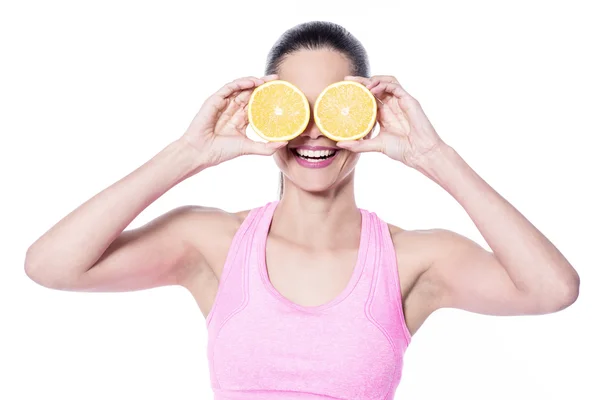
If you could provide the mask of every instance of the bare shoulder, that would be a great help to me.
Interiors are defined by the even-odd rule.
[[[197,222],[202,222],[203,227],[218,228],[216,229],[223,228],[225,229],[234,227],[242,222],[245,211],[237,212],[229,212],[219,208],[194,205],[190,205],[180,207],[172,211],[182,217],[182,221],[185,220],[186,224],[190,226],[190,228],[194,227],[198,228]]]
[[[178,283],[184,286],[196,281],[210,279],[214,276],[220,276],[221,268],[232,240],[244,219],[248,211],[236,212],[229,212],[219,208],[193,205],[189,205],[176,208],[159,217],[157,221],[163,220],[172,237],[187,249],[185,259],[178,270]]]
[[[436,259],[447,252],[448,238],[457,235],[452,232],[442,229],[425,229],[411,230],[403,229],[392,224],[388,224],[395,250],[405,316],[409,331],[414,334],[432,312],[439,308],[443,289],[435,280],[430,279],[428,272]]]
[[[440,268],[435,269],[431,266],[448,265],[447,260],[454,260],[465,254],[471,254],[475,251],[483,252],[478,244],[472,240],[456,232],[446,229],[439,228],[412,230],[405,230],[388,224],[396,252],[400,274],[407,274],[411,282],[410,290],[416,287],[423,293],[427,293],[429,296],[441,294],[440,280],[436,278],[435,271],[439,272]]]
[[[475,245],[474,241],[456,232],[446,229],[438,228],[411,230],[406,230],[390,225],[390,231],[396,251],[406,255],[410,255],[419,259],[425,267],[441,257],[444,257],[465,247]]]
[[[414,277],[414,281],[425,271],[430,261],[431,255],[432,238],[436,235],[435,230],[410,230],[401,228],[392,224],[388,224],[389,229],[396,253],[399,269],[405,272],[410,272],[410,277]]]
[[[183,230],[184,236],[189,241],[203,254],[210,253],[210,250],[223,245],[228,245],[231,240],[243,222],[249,211],[229,212],[219,208],[190,205],[181,207],[173,211],[177,216],[180,221],[179,226]]]
[[[194,255],[187,258],[185,265],[179,272],[177,283],[188,290],[195,299],[205,316],[209,313],[215,298],[223,268],[233,239],[250,211],[229,212],[219,208],[195,206],[180,207],[180,228],[178,233],[182,239],[190,242]]]
[[[388,225],[395,249],[402,255],[416,257],[421,260],[421,263],[427,264],[433,261],[437,256],[441,250],[445,250],[445,247],[456,243],[456,241],[462,241],[466,239],[461,235],[449,230],[439,228],[425,229],[407,230],[388,223]]]
[[[431,246],[434,241],[437,234],[438,229],[412,230],[404,229],[388,223],[390,234],[398,257],[409,257],[420,260],[421,264],[427,264],[427,254],[430,254],[431,250]]]
[[[455,232],[445,229],[439,228],[407,230],[388,224],[397,255],[399,268],[410,268],[413,273],[417,274],[421,278],[435,261],[452,254],[457,251],[466,246],[472,245],[474,242]]]

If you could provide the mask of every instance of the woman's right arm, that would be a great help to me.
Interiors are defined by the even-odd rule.
[[[186,213],[185,209],[176,209],[140,228],[124,232],[125,228],[146,208],[195,169],[195,152],[185,141],[179,140],[172,143],[143,165],[128,175],[91,198],[61,220],[31,245],[26,254],[25,269],[28,276],[41,285],[57,289],[74,290],[125,290],[173,283],[170,272],[193,250],[173,232],[178,230]]]
[[[136,229],[123,231],[148,206],[178,183],[204,169],[244,154],[270,155],[286,143],[268,144],[253,142],[244,135],[247,122],[245,106],[253,89],[274,76],[265,79],[243,78],[229,83],[206,101],[182,137],[170,144],[142,166],[88,200],[57,223],[30,246],[25,258],[25,271],[30,278],[43,286],[63,290],[92,291],[126,291],[175,284],[190,265],[198,265],[203,258],[191,227],[210,230],[210,226],[198,226],[204,222],[211,225],[219,211],[206,210],[199,207],[182,207],[175,209]]]

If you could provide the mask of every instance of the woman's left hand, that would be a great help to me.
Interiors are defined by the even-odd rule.
[[[378,135],[374,138],[367,138],[360,140],[343,142],[338,142],[338,147],[355,152],[381,152],[393,159],[400,161],[410,167],[415,168],[425,162],[429,156],[445,144],[439,136],[424,113],[418,101],[407,93],[393,76],[375,76],[368,78],[353,76],[349,76],[344,79],[355,81],[362,84],[368,88],[378,101],[378,114],[377,119],[380,130]]]

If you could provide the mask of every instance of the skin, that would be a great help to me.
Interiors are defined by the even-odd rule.
[[[176,184],[203,170],[244,154],[272,155],[285,177],[285,193],[275,212],[267,243],[268,274],[274,287],[289,300],[308,307],[322,304],[336,297],[347,284],[356,260],[360,234],[360,213],[354,197],[354,169],[363,151],[378,152],[420,172],[446,190],[465,210],[492,250],[488,251],[466,237],[444,229],[407,230],[389,224],[395,249],[406,323],[412,336],[434,310],[449,307],[490,315],[544,314],[564,309],[578,298],[579,275],[551,242],[477,174],[434,130],[418,102],[391,76],[351,77],[351,63],[338,52],[326,50],[301,50],[285,58],[277,76],[241,78],[226,85],[206,101],[182,137],[166,147],[145,164],[85,202],[42,235],[27,251],[24,270],[32,280],[51,289],[79,291],[132,291],[167,285],[180,285],[190,291],[205,317],[213,305],[230,242],[249,211],[233,213],[197,206],[178,207],[140,228],[125,230],[137,215]],[[254,87],[274,78],[285,79],[303,90],[312,106],[319,93],[329,84],[349,78],[366,85],[379,100],[378,121],[382,130],[377,137],[337,144],[321,134],[312,120],[302,135],[288,143],[255,143],[245,137],[247,102]],[[322,169],[306,169],[296,162],[290,150],[300,145],[327,146],[341,151],[331,165]]]

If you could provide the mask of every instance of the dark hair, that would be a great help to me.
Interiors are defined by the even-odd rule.
[[[352,75],[359,76],[368,77],[370,72],[368,57],[365,49],[359,40],[355,37],[347,30],[341,26],[331,22],[315,21],[300,24],[284,32],[272,47],[268,55],[266,67],[266,74],[268,75],[277,73],[280,66],[286,57],[295,52],[301,50],[310,50],[329,49],[339,52],[349,59],[352,65]],[[283,175],[280,174],[279,196],[281,199],[283,192]]]

